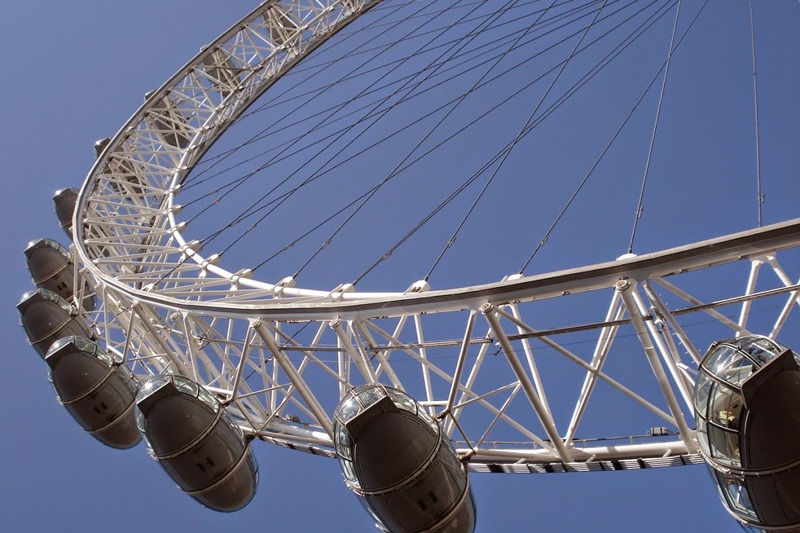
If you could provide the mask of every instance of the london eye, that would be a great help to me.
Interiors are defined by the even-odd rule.
[[[665,2],[430,2],[264,2],[206,45],[167,81],[144,94],[144,102],[118,131],[96,142],[96,160],[80,188],[59,190],[55,205],[70,242],[33,241],[26,251],[29,259],[42,250],[70,268],[60,297],[48,270],[17,305],[27,337],[48,365],[59,398],[85,430],[112,447],[136,446],[140,433],[127,431],[135,414],[148,448],[182,490],[209,507],[226,511],[260,506],[252,448],[269,445],[331,458],[383,528],[400,531],[441,527],[471,505],[468,484],[490,474],[531,475],[541,491],[553,477],[626,476],[620,471],[703,469],[746,474],[739,451],[733,443],[725,453],[712,436],[711,407],[695,418],[706,350],[754,338],[777,342],[763,361],[742,357],[757,369],[800,344],[797,333],[800,176],[797,157],[797,74],[789,66],[796,57],[798,6]],[[426,488],[401,515],[433,513],[427,526],[381,515],[384,500],[436,478],[455,479],[450,501]],[[353,451],[391,448],[393,430],[420,436],[390,452],[393,459],[434,439],[408,481],[389,480],[387,454]],[[69,397],[56,366],[75,355],[106,363],[101,380]],[[96,425],[76,411],[106,385],[121,394],[117,411]],[[212,424],[174,442],[156,427],[190,411]],[[225,440],[230,464],[220,465],[204,438]],[[766,523],[750,504],[738,517],[755,527]],[[55,311],[52,320],[25,314],[44,306]],[[262,463],[260,485],[279,483]],[[744,435],[728,416],[725,435]],[[252,487],[230,496],[225,484],[248,485]],[[721,477],[723,503],[734,501]],[[474,495],[481,529],[481,497]]]

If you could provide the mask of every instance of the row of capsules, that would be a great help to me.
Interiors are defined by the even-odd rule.
[[[97,305],[96,299],[89,285],[75,269],[72,252],[54,240],[43,238],[31,242],[25,250],[28,268],[36,287],[23,295],[17,306],[28,341],[48,365],[48,376],[60,402],[83,429],[105,445],[119,449],[133,448],[144,438],[150,455],[156,459],[182,490],[207,507],[218,511],[229,512],[241,509],[251,501],[257,487],[258,471],[248,440],[238,426],[233,423],[219,399],[197,383],[185,377],[167,373],[156,376],[142,384],[125,364],[122,356],[115,357],[100,345],[90,318]],[[67,234],[72,238],[72,219],[78,196],[77,190],[66,188],[56,192],[54,199],[56,215]]]
[[[247,439],[226,413],[221,401],[199,384],[183,376],[166,373],[153,377],[142,385],[124,363],[123,356],[115,357],[101,347],[88,318],[97,305],[90,285],[76,272],[72,253],[53,239],[40,239],[30,243],[24,253],[36,288],[24,294],[18,305],[22,325],[32,346],[44,359],[59,401],[82,427],[102,443],[118,449],[132,448],[144,437],[150,455],[157,460],[182,490],[210,509],[227,512],[239,510],[252,500],[258,481],[258,471]],[[375,383],[352,388],[337,406],[334,444],[347,486],[357,495],[382,531],[474,532],[476,514],[466,469],[440,425],[415,400],[402,391]],[[54,197],[56,214],[66,234],[72,237],[72,220],[79,193],[70,188],[57,191]],[[98,156],[109,143],[105,138],[96,144]]]
[[[48,365],[49,376],[60,402],[84,429],[105,445],[121,449],[133,448],[144,436],[149,452],[185,492],[211,509],[229,512],[247,506],[256,491],[258,472],[250,447],[240,428],[232,423],[219,399],[199,384],[183,376],[166,373],[153,377],[142,385],[120,358],[116,358],[101,347],[88,318],[97,305],[91,288],[76,271],[71,252],[52,239],[40,239],[30,243],[24,253],[36,288],[24,294],[17,308],[30,343]],[[347,486],[356,494],[383,531],[427,531],[463,533],[475,530],[475,508],[466,470],[439,424],[414,400],[402,391],[379,384],[368,384],[349,390],[335,411],[335,447]],[[56,213],[68,235],[72,235],[71,220],[78,194],[74,189],[64,189],[55,194]]]

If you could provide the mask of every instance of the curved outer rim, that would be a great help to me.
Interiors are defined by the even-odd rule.
[[[284,73],[340,29],[377,4],[377,0],[362,2],[332,0],[323,11],[342,10],[324,34],[316,35],[295,55],[284,62],[274,75],[264,75],[254,87],[248,87],[246,79],[238,88],[248,96],[236,102],[232,92],[195,132],[190,142],[181,151],[163,141],[154,150],[175,153],[180,162],[164,178],[166,186],[159,207],[169,222],[169,233],[174,241],[170,251],[182,257],[181,263],[190,259],[196,264],[197,280],[209,273],[229,283],[230,291],[239,295],[251,288],[256,296],[252,301],[221,301],[197,300],[197,292],[187,292],[187,298],[165,296],[147,284],[141,288],[117,279],[122,270],[109,263],[105,270],[99,267],[97,250],[87,246],[85,220],[91,203],[103,199],[100,183],[112,157],[130,137],[131,132],[150,114],[158,114],[170,92],[185,78],[204,69],[204,63],[229,40],[246,31],[259,18],[282,4],[267,1],[229,29],[190,61],[148,99],[115,136],[95,163],[81,190],[73,224],[77,254],[82,264],[96,280],[138,300],[162,307],[223,316],[255,316],[272,319],[324,319],[399,315],[411,312],[430,312],[478,308],[484,304],[555,296],[566,291],[575,292],[611,284],[622,275],[635,279],[688,271],[800,244],[800,219],[634,258],[536,276],[511,276],[499,282],[452,289],[429,291],[414,289],[404,292],[356,293],[351,287],[323,290],[292,287],[293,283],[275,284],[249,279],[246,273],[232,273],[213,264],[213,258],[205,258],[183,237],[174,213],[179,209],[174,199],[186,174],[234,119],[240,115]],[[252,78],[275,66],[273,60],[281,52],[279,47],[246,76]],[[152,234],[141,239],[163,239],[163,231],[151,226]],[[141,210],[142,218],[152,212],[152,206]],[[134,271],[137,265],[133,260],[128,267]],[[120,238],[119,246],[129,245]],[[151,215],[150,222],[158,220]]]
[[[208,272],[245,287],[274,292],[280,291],[282,296],[318,297],[331,295],[331,291],[296,289],[249,279],[216,266],[191,248],[181,235],[181,228],[174,215],[177,208],[174,199],[186,175],[230,124],[291,68],[343,28],[376,5],[381,0],[330,0],[326,3],[302,0],[289,3],[269,0],[248,14],[200,52],[157,90],[147,95],[144,103],[109,142],[92,167],[79,193],[79,199],[73,217],[73,233],[77,256],[93,277],[132,295],[144,295],[146,291],[118,283],[115,275],[118,271],[100,269],[95,262],[102,256],[87,245],[87,214],[93,202],[106,202],[101,184],[115,154],[134,159],[139,153],[125,149],[123,145],[149,117],[164,117],[164,100],[190,75],[209,77],[204,63],[232,39],[245,38],[258,39],[266,56],[257,54],[251,59],[256,65],[236,65],[246,76],[229,95],[222,97],[222,101],[203,123],[196,127],[190,141],[183,147],[175,147],[162,138],[160,143],[151,139],[148,152],[174,155],[178,161],[172,168],[162,173],[163,193],[157,206],[169,220],[170,233],[175,242],[173,252],[186,255]],[[284,44],[270,42],[270,35],[262,32],[284,31]],[[288,19],[296,12],[305,11],[311,20]],[[140,213],[144,217],[152,217],[152,205]],[[280,27],[283,21],[290,21],[295,27]],[[203,105],[215,107],[210,97]],[[163,231],[153,235],[157,239],[163,236]],[[395,293],[379,293],[381,298]],[[268,27],[267,16],[275,26]],[[370,296],[362,294],[357,299]],[[148,132],[156,133],[157,127]],[[119,242],[123,247],[129,243]]]
[[[510,276],[501,282],[429,292],[421,283],[406,292],[357,293],[344,286],[330,291],[295,288],[289,283],[270,284],[248,279],[246,272],[232,273],[213,265],[213,257],[204,258],[182,237],[176,215],[175,195],[190,168],[237,117],[282,75],[331,35],[377,4],[378,0],[331,0],[325,3],[307,0],[291,3],[265,2],[198,54],[145,102],[104,149],[81,189],[72,225],[78,265],[100,295],[111,294],[110,308],[119,323],[136,321],[156,339],[149,321],[156,312],[136,310],[137,304],[194,315],[249,320],[351,320],[482,308],[488,304],[513,304],[612,286],[623,277],[637,281],[709,267],[800,245],[800,219],[637,257],[534,276]],[[539,471],[534,463],[551,463],[549,471],[583,471],[581,465],[599,469],[627,469],[625,461],[638,461],[639,467],[660,466],[663,459],[685,464],[698,460],[689,428],[683,427],[681,440],[650,445],[575,447],[557,457],[549,450],[466,450],[473,470],[502,465],[501,471]],[[258,61],[253,65],[237,65],[238,84],[227,87],[211,79],[203,64],[241,36],[260,42],[245,45]],[[276,431],[258,435],[277,444],[304,443],[310,452],[323,453],[332,445],[328,431],[290,425],[281,419],[274,422]],[[172,120],[169,96],[191,90],[215,94],[192,111],[203,120],[173,124],[177,129],[148,126],[147,120],[164,123]],[[167,280],[186,292],[158,288],[138,272],[139,264],[159,261],[178,276]],[[141,174],[142,181],[125,182],[130,173],[111,170],[111,164],[126,165],[156,169]],[[200,300],[208,272],[214,277],[218,300]],[[302,24],[287,28],[285,14],[303,11],[309,15]],[[164,139],[170,135],[175,142],[184,126],[194,130],[183,146],[173,146]],[[125,148],[139,134],[149,145],[139,153]],[[148,261],[124,257],[141,248]],[[270,41],[270,30],[282,31],[279,45]],[[149,162],[147,157],[169,159],[169,167]],[[105,225],[104,217],[111,219],[122,209],[126,216]],[[198,87],[185,88],[182,84],[193,75]],[[154,342],[153,357],[169,348]],[[150,221],[147,227],[125,221],[133,219]],[[114,186],[128,191],[109,195]],[[263,342],[274,332],[264,329]],[[288,440],[281,442],[284,429]]]
[[[398,293],[376,294],[342,293],[331,296],[330,292],[323,292],[327,299],[298,302],[276,299],[255,303],[241,303],[193,302],[162,296],[156,293],[133,289],[113,279],[105,280],[107,284],[134,296],[140,301],[171,309],[234,317],[257,317],[272,320],[290,320],[294,319],[325,320],[395,316],[413,313],[438,312],[466,309],[478,309],[487,303],[531,300],[555,297],[567,293],[574,293],[610,286],[622,277],[638,280],[690,271],[761,255],[800,245],[800,218],[769,226],[632,258],[575,268],[545,274],[513,278],[494,283],[420,293]]]

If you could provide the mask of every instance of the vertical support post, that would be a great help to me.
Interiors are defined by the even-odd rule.
[[[414,321],[417,337],[417,341],[420,347],[419,352],[420,358],[427,362],[428,362],[427,351],[425,347],[425,341],[421,319],[420,315],[416,314],[414,316]],[[432,400],[434,399],[428,364],[422,365],[423,382],[427,399]],[[428,412],[433,415],[434,413],[433,409],[429,407]]]
[[[681,394],[688,409],[692,411],[694,403],[694,395],[688,386],[684,378],[684,374],[679,371],[675,359],[674,354],[664,342],[662,337],[657,330],[653,321],[645,323],[650,334],[650,338],[655,341],[656,345],[662,356]],[[634,291],[633,298],[641,315],[647,314],[647,309],[639,294]]]
[[[189,373],[184,362],[180,361],[178,357],[167,357],[167,355],[175,353],[166,342],[166,340],[158,333],[150,322],[145,314],[149,308],[141,305],[141,303],[138,303],[132,307],[132,311],[138,318],[140,323],[145,329],[154,342],[163,350],[164,357],[169,362],[160,370],[162,371],[173,363],[180,368],[181,373],[187,374]]]
[[[681,436],[690,453],[700,453],[695,441],[693,432],[688,426],[659,359],[641,315],[637,308],[633,295],[630,290],[632,286],[631,282],[627,280],[621,280],[616,283],[616,289],[620,294],[631,318],[631,322],[654,374]]]
[[[744,296],[750,295],[754,293],[760,269],[763,263],[762,257],[751,258],[751,268]],[[751,299],[744,299],[741,310],[738,323],[741,328],[746,329],[747,324],[752,303]]]
[[[238,395],[239,386],[245,365],[252,342],[253,332],[252,324],[250,324],[247,329],[244,346],[242,348],[241,354],[232,386],[232,394],[227,403],[233,402],[237,399]]]
[[[788,317],[790,312],[795,305],[800,306],[800,290],[793,290],[790,294],[784,307],[775,322],[769,336],[770,338],[775,339],[780,332]],[[769,264],[773,271],[785,286],[800,285],[800,280],[796,283],[791,279],[781,267],[774,255],[768,255],[765,260]]]
[[[680,341],[683,346],[689,353],[695,363],[699,365],[703,356],[697,349],[667,306],[648,281],[642,285],[648,297]]]
[[[361,372],[365,380],[370,383],[375,383],[377,380],[371,364],[369,360],[361,350],[356,348],[352,343],[344,330],[340,321],[337,320],[331,323],[331,327],[336,334],[339,341],[344,348],[346,352],[355,363]]]
[[[492,304],[486,304],[481,307],[481,311],[485,316],[507,359],[515,375],[540,421],[552,444],[555,448],[563,462],[571,462],[571,455],[558,433],[553,420],[545,408],[534,387],[527,375],[524,368],[517,357],[509,340],[502,328]]]
[[[184,335],[187,340],[186,344],[192,370],[192,377],[195,381],[199,381],[197,365],[197,358],[194,349],[194,340],[190,334],[190,330],[187,312],[183,311],[181,314],[181,320],[184,331]]]
[[[333,441],[333,429],[331,421],[328,415],[306,384],[284,352],[277,343],[269,330],[264,323],[259,320],[252,323],[252,327],[267,346],[275,359],[286,374],[292,384],[304,400],[319,423]]]
[[[368,322],[363,322],[359,321],[354,323],[353,325],[364,340],[370,350],[375,353],[375,357],[378,361],[378,370],[376,373],[376,380],[382,370],[385,374],[394,388],[402,388],[401,381],[389,363],[388,358],[384,355],[389,351],[385,349],[378,349],[373,336],[367,327]]]
[[[466,357],[472,332],[474,327],[476,314],[474,312],[470,312],[468,319],[464,336],[460,348],[455,371],[448,396],[447,402],[444,413],[452,413],[458,388],[463,372]]]
[[[544,389],[544,385],[539,374],[537,365],[536,364],[530,342],[527,338],[521,338],[521,342],[532,378],[537,391],[548,414],[552,417],[550,407]],[[512,315],[517,321],[521,321],[521,316],[517,304],[510,304],[509,307]],[[517,324],[517,331],[520,335],[524,333],[524,329],[521,325]]]
[[[582,386],[576,406],[569,424],[565,439],[566,443],[571,443],[579,424],[582,419],[589,400],[594,390],[598,377],[598,373],[602,368],[607,358],[612,343],[619,326],[613,326],[605,326],[601,331],[592,358],[590,370],[588,370]],[[615,292],[605,318],[606,322],[620,319],[623,313],[620,295]]]
[[[480,370],[488,352],[490,344],[487,342],[481,344],[475,361],[468,375],[462,391],[458,399],[454,402],[454,407],[450,409],[450,419],[446,422],[445,429],[446,434],[451,438],[454,427],[458,425],[458,420],[460,416],[461,409],[455,406],[458,403],[464,402],[469,396],[466,390],[471,390],[478,376]],[[452,381],[457,391],[460,387],[460,379]],[[465,352],[467,347],[462,348]],[[466,363],[465,359],[462,363]]]

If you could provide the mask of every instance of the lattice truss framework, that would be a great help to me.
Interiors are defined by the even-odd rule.
[[[776,253],[800,244],[800,220],[645,256],[540,276],[512,276],[495,284],[436,292],[420,281],[404,293],[358,293],[346,284],[329,291],[298,288],[290,278],[272,284],[252,279],[248,270],[229,272],[216,265],[216,256],[203,257],[198,242],[184,240],[177,199],[183,178],[225,128],[300,59],[377,2],[336,1],[266,2],[209,46],[158,90],[154,91],[98,159],[80,193],[75,226],[76,272],[87,279],[102,303],[89,317],[98,338],[142,378],[166,371],[187,375],[221,396],[247,433],[269,442],[333,456],[331,416],[340,396],[349,386],[377,380],[407,391],[438,417],[473,470],[519,472],[580,471],[655,467],[700,463],[691,413],[694,373],[709,339],[696,340],[689,329],[701,314],[705,332],[713,321],[726,336],[750,332],[751,309],[764,300],[777,309],[766,333],[775,338],[800,302],[797,277],[782,268]],[[714,276],[715,268],[742,268],[742,258],[751,264],[733,293],[706,298],[702,275]],[[551,324],[551,309],[566,306],[586,311],[586,317],[569,324]],[[735,305],[740,317],[731,320],[725,311]],[[588,317],[590,308],[604,310],[595,318]]]

